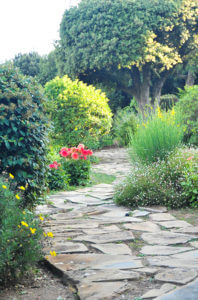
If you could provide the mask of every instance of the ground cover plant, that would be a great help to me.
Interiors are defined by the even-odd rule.
[[[28,185],[25,191],[23,201],[24,201],[23,206],[34,205],[42,193],[45,187],[46,161],[46,119],[43,106],[43,95],[41,90],[37,83],[32,79],[24,76],[11,66],[0,66],[0,115],[1,113],[0,124],[1,129],[0,138],[0,174],[4,171],[14,174],[16,182],[20,185]]]
[[[76,145],[82,142],[86,143],[86,139],[92,138],[97,140],[97,139],[110,131],[112,119],[112,114],[108,104],[108,100],[104,93],[99,90],[96,90],[93,86],[89,86],[78,80],[72,81],[67,75],[61,78],[57,77],[46,84],[45,89],[45,93],[48,98],[47,104],[46,106],[52,120],[54,128],[51,133],[51,138],[52,142],[61,146],[67,145],[71,147]]]
[[[192,207],[198,207],[198,149],[193,149],[183,148],[173,152],[168,156],[166,160],[158,161],[148,165],[144,165],[137,163],[130,175],[126,179],[123,184],[118,187],[115,196],[115,200],[117,204],[133,207],[141,206],[164,205],[171,208]]]

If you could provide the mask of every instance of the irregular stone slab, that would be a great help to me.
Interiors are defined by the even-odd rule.
[[[99,224],[95,222],[89,221],[84,221],[82,222],[81,220],[77,220],[74,222],[70,223],[66,223],[66,228],[69,229],[81,229],[86,228],[84,229],[88,228],[86,229],[91,228],[98,228]]]
[[[99,250],[105,254],[114,255],[130,255],[132,254],[131,250],[127,245],[123,244],[117,244],[109,243],[107,244],[96,244],[92,245],[92,247]]]
[[[190,242],[190,245],[195,248],[198,248],[198,241],[192,241],[194,242]]]
[[[193,250],[193,248],[187,247],[180,247],[162,246],[158,245],[160,246],[144,246],[141,250],[140,252],[146,255],[161,255],[159,256],[166,255],[170,255],[174,254],[191,250]]]
[[[100,244],[107,243],[122,241],[129,241],[134,239],[134,237],[132,233],[127,231],[118,231],[120,232],[105,233],[101,235],[82,235],[73,239],[76,241],[83,241],[97,244],[100,243]]]
[[[81,300],[105,300],[103,299],[111,300],[115,299],[119,294],[123,294],[127,289],[127,284],[124,282],[116,282],[116,284],[113,282],[105,282],[107,283],[102,282],[103,283],[99,282],[95,283],[90,283],[86,284],[84,283],[80,285],[76,286],[78,287],[78,293]]]
[[[196,259],[185,259],[173,258],[169,256],[157,256],[155,257],[148,257],[147,259],[148,261],[151,266],[160,266],[174,268],[180,268],[193,269],[198,270],[198,260]]]
[[[115,225],[111,225],[109,226],[104,226],[100,228],[90,229],[83,229],[83,232],[88,235],[102,234],[112,232],[117,232],[119,231],[120,233],[120,228],[119,228]]]
[[[163,294],[168,292],[176,288],[176,286],[172,284],[166,284],[162,285],[160,289],[153,289],[149,291],[142,296],[140,297],[143,299],[145,299],[157,297],[163,295]]]
[[[113,193],[106,194],[104,193],[98,193],[97,191],[94,193],[90,193],[86,194],[90,197],[93,197],[97,199],[104,200],[112,199],[113,197]]]
[[[142,235],[142,239],[148,243],[151,244],[156,245],[154,244],[163,245],[182,244],[183,244],[194,238],[194,236],[187,235],[183,234],[176,233],[164,231],[160,231],[160,233],[143,233]]]
[[[175,217],[168,213],[155,213],[157,214],[152,214],[149,216],[151,220],[156,221],[172,221],[177,219]]]
[[[169,221],[157,222],[157,224],[160,224],[158,225],[163,226],[169,229],[170,228],[180,228],[193,227],[192,225],[185,221],[177,220],[173,221]]]
[[[102,216],[90,217],[90,219],[93,219],[99,222],[101,223],[99,224],[113,224],[126,223],[130,222],[139,223],[143,221],[144,220],[138,219],[140,218],[126,217],[119,217],[121,218],[117,217],[118,218],[114,217],[108,217],[101,215]]]
[[[190,226],[188,227],[187,227],[175,230],[171,230],[177,233],[185,233],[198,235],[198,226]]]
[[[156,268],[147,268],[149,267],[145,268],[137,269],[136,271],[141,273],[145,273],[149,275],[153,275],[156,274],[159,270]]]
[[[145,210],[150,212],[157,213],[163,213],[167,212],[167,208],[162,206],[154,206],[150,207],[139,207],[139,209]]]
[[[139,279],[140,277],[139,273],[133,271],[111,270],[101,270],[103,271],[98,270],[94,272],[92,272],[87,277],[86,275],[83,281],[86,282],[90,281],[91,282],[111,282],[128,280],[130,281]]]
[[[69,201],[72,203],[77,204],[95,205],[97,205],[101,204],[101,200],[100,200],[96,198],[84,195],[79,195],[77,196],[68,196],[67,199]]]
[[[54,267],[63,272],[79,270],[86,269],[100,270],[109,269],[116,269],[120,270],[131,269],[142,268],[143,266],[140,259],[127,255],[117,255],[95,254],[61,254],[54,257],[48,257],[48,262],[54,266]]]
[[[143,222],[135,224],[124,224],[123,227],[127,229],[130,229],[140,231],[151,232],[155,232],[160,231],[160,227],[156,224],[149,221],[145,222]]]
[[[112,208],[114,209],[110,209],[109,212],[106,213],[102,215],[103,217],[108,218],[124,218],[126,213],[129,211],[127,209],[119,208],[121,209],[116,208]]]
[[[88,250],[88,249],[84,244],[80,243],[76,243],[68,242],[62,243],[58,242],[60,243],[53,243],[53,247],[52,245],[49,250],[53,249],[57,254],[62,253],[60,254],[69,253],[80,253],[87,252]]]
[[[182,259],[198,259],[198,250],[195,250],[187,252],[174,255],[171,257]]]
[[[175,289],[175,290],[167,294],[160,297],[156,298],[156,300],[197,300],[198,298],[198,279],[180,288]]]
[[[146,216],[150,214],[150,212],[145,210],[135,210],[130,212],[133,217],[142,217]]]
[[[155,279],[160,281],[172,283],[184,284],[188,283],[194,279],[197,275],[197,272],[194,270],[188,270],[180,268],[176,268],[176,269],[167,270],[167,271],[159,273],[156,276],[155,274]]]

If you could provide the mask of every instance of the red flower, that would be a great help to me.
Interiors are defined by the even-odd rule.
[[[87,156],[84,155],[83,159],[84,157],[84,160],[87,160]]]
[[[79,157],[78,153],[72,153],[72,159],[77,160]]]
[[[81,150],[82,148],[83,150],[85,146],[83,144],[79,144],[77,148]]]
[[[61,165],[55,161],[54,160],[53,164],[51,164],[50,163],[49,168],[54,168],[56,169]]]
[[[87,150],[89,156],[90,154],[90,157],[93,153],[92,150],[88,150],[90,149]]]
[[[65,147],[61,149],[59,153],[62,157],[67,157],[69,155],[68,148],[65,148]]]
[[[194,157],[192,156],[186,159],[188,160],[188,161],[192,159]]]

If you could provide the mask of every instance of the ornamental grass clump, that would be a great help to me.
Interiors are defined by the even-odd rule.
[[[180,123],[180,115],[175,113],[174,107],[167,112],[162,112],[158,106],[156,112],[149,114],[143,122],[136,127],[138,127],[136,133],[131,137],[130,146],[130,153],[132,160],[138,160],[144,163],[150,163],[165,159],[169,152],[172,151],[181,144],[182,138],[183,138],[184,128]]]

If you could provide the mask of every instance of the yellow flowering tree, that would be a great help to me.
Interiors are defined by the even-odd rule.
[[[103,82],[108,80],[113,82],[128,95],[135,97],[142,111],[147,103],[148,105],[150,99],[159,101],[162,87],[167,77],[177,65],[187,60],[190,53],[198,47],[197,39],[198,29],[197,23],[198,9],[198,4],[197,0],[114,0],[94,0],[86,1],[84,0],[75,8],[65,11],[60,28],[60,39],[57,50],[59,73],[66,74],[79,77],[90,82],[93,78]]]

